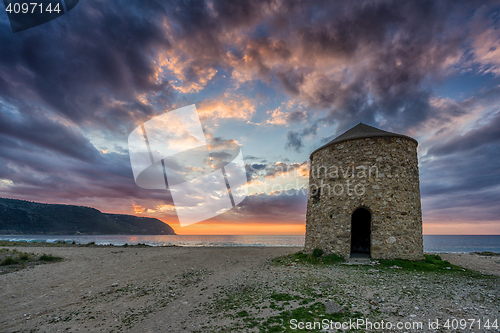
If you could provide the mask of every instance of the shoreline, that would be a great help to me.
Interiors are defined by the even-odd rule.
[[[210,243],[207,245],[203,244],[199,245],[171,244],[162,245],[142,243],[140,242],[122,243],[114,244],[109,242],[97,243],[93,241],[85,243],[68,240],[68,241],[54,239],[54,241],[40,240],[10,240],[0,239],[0,246],[40,247],[63,247],[67,246],[86,247],[92,246],[109,247],[187,247],[197,248],[214,247],[268,247],[293,248],[304,247],[297,245],[264,245],[244,244],[240,243],[234,244],[218,244]],[[428,251],[424,251],[424,254],[438,254],[442,253],[457,254],[473,254],[488,255],[485,253],[491,253],[489,254],[500,256],[500,253],[497,253],[489,251],[451,251],[443,250],[441,251],[432,250]],[[199,237],[195,235],[190,235],[188,236]],[[0,236],[6,237],[4,234]]]
[[[113,244],[115,246],[120,246],[125,244],[132,245],[140,243],[151,246],[194,246],[198,247],[213,246],[269,246],[300,247],[304,246],[305,236],[301,235],[199,235],[181,235],[169,236],[147,235],[88,235],[84,236],[58,235],[0,235],[0,242],[11,241],[19,241],[40,244],[47,242],[53,244],[66,242],[70,243],[74,242],[82,245],[86,245],[92,242],[101,245]],[[482,251],[488,251],[500,253],[500,235],[424,235],[424,253],[466,253]]]

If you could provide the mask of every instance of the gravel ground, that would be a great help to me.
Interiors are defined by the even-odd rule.
[[[64,258],[62,262],[40,265],[0,276],[0,332],[221,332],[300,331],[291,329],[291,319],[319,321],[328,318],[343,322],[351,320],[389,321],[393,324],[423,322],[422,329],[391,330],[405,332],[499,332],[500,329],[478,327],[477,320],[500,323],[500,263],[500,257],[483,257],[467,254],[441,254],[443,258],[454,264],[488,273],[484,275],[467,271],[422,272],[353,265],[314,266],[300,263],[277,264],[270,259],[301,250],[297,248],[246,247],[206,248],[169,247],[164,248],[82,247],[30,247],[29,252],[53,254]],[[446,329],[441,325],[454,320],[475,319],[473,327],[461,330]],[[436,330],[428,327],[428,321],[438,320],[442,327]],[[27,248],[15,247],[21,251]]]

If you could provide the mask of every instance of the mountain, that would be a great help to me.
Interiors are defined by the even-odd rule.
[[[46,204],[13,199],[0,198],[0,234],[34,234],[71,235],[79,234],[84,235],[120,234],[125,235],[175,235],[174,230],[167,224],[155,218],[141,217],[129,215],[103,213],[96,209],[88,207],[57,204]]]

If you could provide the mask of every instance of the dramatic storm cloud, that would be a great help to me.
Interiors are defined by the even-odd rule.
[[[206,138],[216,148],[228,143],[240,145],[245,159],[250,195],[238,208],[204,224],[253,224],[264,221],[270,225],[296,225],[299,233],[304,223],[308,172],[307,161],[311,151],[361,122],[389,131],[410,135],[419,141],[421,184],[424,213],[424,232],[433,233],[436,226],[446,226],[450,233],[475,233],[474,225],[481,225],[485,233],[499,233],[500,159],[500,7],[496,1],[355,1],[351,2],[317,1],[122,1],[85,0],[64,16],[32,29],[13,34],[6,15],[0,15],[0,196],[37,201],[89,205],[108,212],[130,213],[162,218],[181,233],[169,191],[145,191],[134,184],[126,140],[132,130],[152,117],[185,105],[196,104]],[[294,196],[280,192],[292,190]]]

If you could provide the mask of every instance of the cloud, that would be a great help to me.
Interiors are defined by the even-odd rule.
[[[238,52],[242,54],[232,63],[235,73],[246,80],[260,79],[269,83],[273,76],[279,81],[284,91],[307,102],[310,109],[321,108],[330,109],[329,118],[340,122],[339,130],[343,130],[355,120],[371,121],[379,114],[392,120],[391,124],[404,128],[416,125],[429,116],[428,100],[432,94],[421,85],[428,75],[441,75],[444,69],[457,62],[463,52],[459,35],[464,28],[452,25],[441,16],[446,12],[447,17],[455,19],[464,16],[464,8],[450,2],[434,3],[381,1],[358,4],[338,4],[321,2],[321,10],[329,15],[316,14],[315,20],[310,20],[304,8],[312,4],[290,5],[282,4],[270,15],[263,14],[262,21],[268,32],[268,36],[248,40]],[[272,35],[278,28],[288,33]],[[297,139],[297,134],[290,134],[290,139]],[[236,49],[240,45],[237,40]]]
[[[500,183],[500,174],[497,170],[497,163],[500,159],[500,154],[497,147],[493,145],[487,145],[470,151],[464,151],[459,154],[440,156],[439,155],[430,159],[422,159],[421,162],[423,171],[421,173],[422,195],[435,195],[447,193],[455,193],[459,191],[467,191],[474,192],[486,188],[497,187]]]
[[[13,126],[9,128],[2,127],[0,134],[0,179],[9,180],[8,186],[0,187],[0,196],[53,203],[66,203],[88,205],[105,211],[126,212],[130,209],[132,200],[147,200],[160,203],[170,203],[171,199],[168,192],[143,190],[135,185],[128,155],[111,152],[101,153],[76,129],[41,117],[28,119],[20,118],[16,120],[11,119],[2,111],[2,126]]]
[[[245,166],[247,173],[247,178],[250,180],[255,180],[261,178],[267,181],[272,180],[278,178],[288,178],[288,180],[298,178],[309,178],[309,166],[308,161],[300,163],[293,163],[279,162],[268,164],[264,163],[260,163],[246,164]]]
[[[436,221],[448,222],[494,221],[498,220],[498,199],[500,187],[500,174],[497,167],[500,160],[500,155],[498,147],[498,139],[499,117],[497,113],[495,118],[479,127],[468,131],[463,135],[455,135],[442,145],[438,140],[430,141],[433,145],[428,149],[426,154],[420,158],[420,173],[421,191],[424,215]]]
[[[229,118],[243,120],[249,120],[255,113],[255,103],[248,98],[244,97],[234,96],[226,94],[218,98],[204,100],[199,103],[197,109],[201,119],[209,119],[211,120]]]
[[[270,116],[270,120],[269,118],[266,122],[266,124],[273,125],[286,125],[287,123],[287,117],[285,112],[283,112],[281,106],[276,109],[271,111],[266,112],[271,115]]]
[[[294,151],[297,153],[301,153],[303,148],[304,148],[303,139],[308,136],[314,137],[317,133],[320,125],[328,122],[328,118],[319,118],[312,124],[306,127],[300,131],[289,131],[287,134],[287,141],[285,145],[285,149],[288,150]]]
[[[87,162],[97,159],[98,153],[97,151],[77,128],[73,126],[68,126],[49,118],[42,112],[33,112],[29,115],[19,112],[19,108],[12,106],[8,106],[4,104],[0,104],[0,136],[35,145],[47,150]],[[23,148],[21,145],[20,149],[22,152]]]
[[[302,137],[303,135],[297,132],[293,131],[289,131],[287,134],[287,141],[285,145],[285,149],[293,151],[300,153],[304,147],[304,145],[302,141]]]
[[[284,223],[285,224],[294,221],[297,223],[304,223],[307,203],[307,190],[301,189],[284,192],[274,192],[270,194],[256,194],[248,196],[236,209],[226,213],[229,218],[236,217],[244,217],[244,219],[249,221],[256,220],[275,221],[276,224]]]
[[[491,16],[477,4],[458,4],[454,2],[388,1],[356,3],[336,3],[317,1],[296,4],[272,1],[240,2],[216,1],[193,4],[180,2],[166,4],[151,2],[147,7],[137,1],[124,6],[111,6],[98,1],[89,1],[71,16],[42,27],[47,32],[35,37],[35,30],[26,31],[24,39],[13,40],[12,34],[2,33],[2,45],[10,45],[9,52],[0,53],[2,78],[11,84],[10,93],[4,90],[4,96],[14,97],[21,86],[58,112],[79,124],[99,119],[99,123],[113,128],[132,128],[132,123],[155,114],[155,100],[144,103],[142,93],[159,93],[158,100],[174,102],[176,93],[193,93],[203,90],[220,71],[229,72],[237,81],[260,80],[269,83],[277,81],[283,91],[306,102],[312,113],[315,108],[330,109],[329,118],[339,123],[339,130],[344,130],[356,121],[372,122],[377,115],[389,119],[389,125],[399,130],[415,126],[430,116],[429,106],[430,92],[422,85],[429,75],[438,77],[460,62],[467,49],[462,46],[471,43],[475,62],[492,67],[497,42],[494,27],[469,29],[466,24],[455,24],[469,20],[475,28],[479,19],[491,21]],[[223,97],[201,105],[207,117],[233,117],[248,120],[254,113],[252,100],[222,101]],[[294,122],[300,114],[295,112],[287,121]],[[283,124],[277,117],[272,123]],[[314,20],[308,15],[312,11]]]
[[[500,141],[500,112],[498,112],[493,119],[489,120],[487,124],[475,129],[471,130],[463,135],[460,135],[452,138],[447,142],[441,145],[436,145],[429,149],[428,154],[436,156],[436,155],[463,154],[470,150],[476,149],[486,145],[497,147]]]
[[[471,44],[472,44],[471,57],[472,55],[471,65],[477,64],[480,68],[480,69],[486,73],[490,72],[496,75],[500,75],[500,33],[498,21],[495,17],[498,13],[498,4],[494,11],[494,9],[484,5],[475,12],[471,22],[472,27],[475,36]]]
[[[6,31],[10,28],[5,24],[0,25],[0,44],[10,46],[0,51],[0,103],[4,103],[19,106],[20,120],[33,123],[37,120],[56,117],[77,126],[82,130],[99,130],[125,134],[134,128],[137,121],[148,119],[158,111],[138,98],[140,94],[153,92],[169,94],[169,82],[156,83],[153,78],[154,68],[150,60],[156,51],[169,48],[170,44],[165,35],[158,15],[146,16],[155,12],[136,4],[130,4],[134,9],[118,6],[110,6],[100,1],[91,1],[78,6],[78,10],[73,11],[59,20],[23,32],[22,36]],[[54,128],[51,134],[39,132],[39,136],[46,135],[45,142],[50,137],[65,137],[70,128],[61,126],[61,134]],[[72,154],[84,154],[77,144],[72,150]],[[59,145],[72,145],[71,141],[59,139]],[[35,138],[37,130],[23,134]]]
[[[217,71],[215,68],[208,66],[204,66],[198,65],[189,58],[178,56],[178,49],[174,50],[170,50],[159,54],[155,76],[157,82],[162,82],[163,79],[168,79],[170,75],[176,79],[172,83],[172,87],[180,93],[193,93],[198,92],[207,86],[211,79],[216,75]]]

